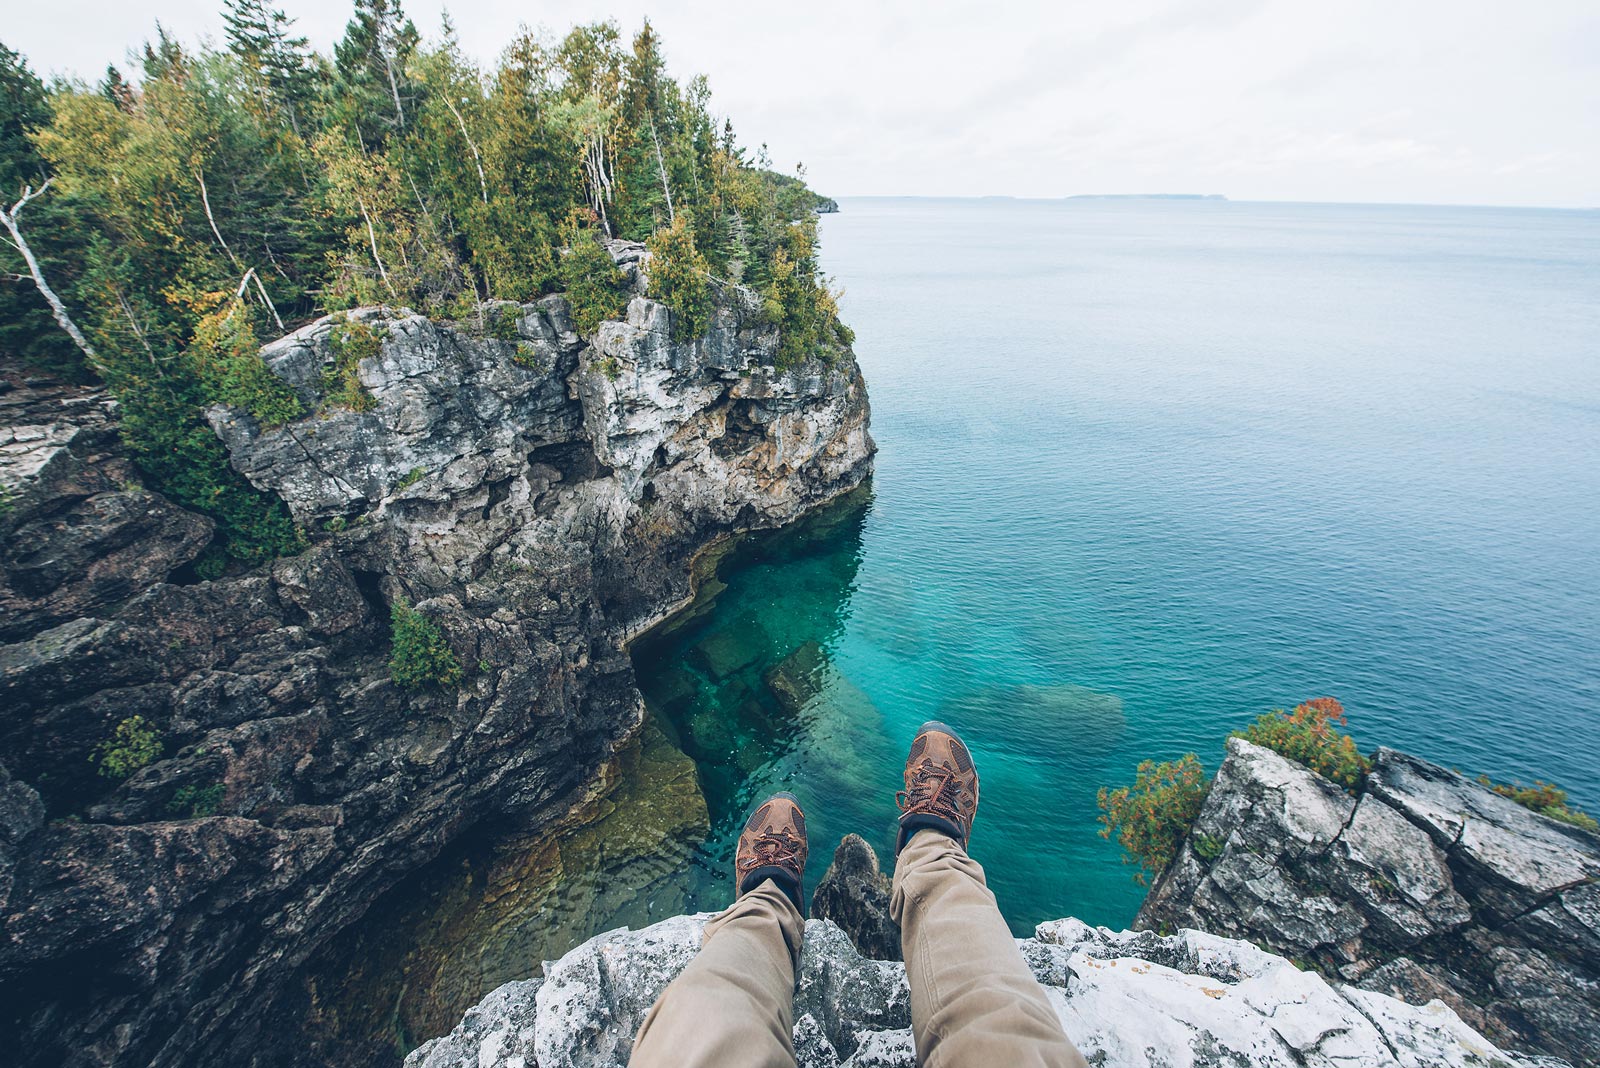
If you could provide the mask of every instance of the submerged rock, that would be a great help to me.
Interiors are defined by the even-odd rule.
[[[1366,988],[1421,1004],[1439,998],[1497,1043],[1587,1065],[1600,1059],[1600,837],[1531,812],[1456,772],[1390,749],[1380,749],[1358,797],[1276,753],[1235,738],[1187,841],[1152,890],[1135,922],[1141,928],[1193,927],[1250,940]]]
[[[877,960],[900,960],[902,955],[899,926],[890,915],[891,880],[881,872],[877,856],[868,843],[858,835],[848,834],[841,839],[829,867],[817,885],[811,900],[811,917],[820,920],[830,920],[839,926],[862,955]]]
[[[1121,698],[1072,684],[986,688],[959,695],[945,702],[939,717],[950,723],[962,724],[970,742],[984,749],[1030,755],[1034,750],[1030,740],[1040,734],[1071,739],[1074,748],[1087,751],[1107,751],[1119,741],[1126,727]],[[1014,729],[1018,723],[1029,725],[1027,732]]]
[[[1018,945],[1066,1029],[1090,1064],[1109,1068],[1302,1068],[1307,1064],[1359,1068],[1512,1068],[1516,1063],[1436,1001],[1417,1008],[1387,996],[1331,982],[1246,943],[1189,931],[1168,937],[1091,927],[1072,918],[1044,924]],[[411,1068],[622,1068],[642,1018],[659,994],[697,953],[706,916],[675,917],[639,931],[622,930],[601,935],[546,966],[544,984],[510,983],[481,1002],[451,1034],[424,1044],[406,1059]],[[902,964],[863,958],[833,922],[808,921],[794,1001],[794,1043],[800,1068],[912,1067],[916,1064],[910,1029],[909,991]]]

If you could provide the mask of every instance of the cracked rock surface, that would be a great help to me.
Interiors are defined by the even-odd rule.
[[[1391,749],[1378,749],[1370,775],[1357,797],[1280,755],[1236,737],[1189,837],[1149,895],[1134,926],[1162,930],[1189,927],[1249,940],[1364,988],[1422,1004],[1438,998],[1497,1044],[1581,1065],[1600,1064],[1600,837],[1531,812],[1454,771]]]
[[[640,725],[643,710],[624,643],[689,599],[693,557],[733,531],[778,526],[859,485],[872,468],[866,390],[851,356],[772,370],[777,332],[723,306],[703,339],[671,343],[666,308],[640,297],[592,339],[579,338],[560,296],[533,304],[488,306],[473,322],[443,324],[394,308],[354,311],[380,343],[354,367],[370,410],[348,411],[323,394],[324,373],[338,365],[333,320],[319,320],[264,348],[265,363],[300,394],[309,414],[283,427],[263,428],[244,412],[219,408],[208,414],[239,473],[286,503],[312,543],[304,553],[203,582],[192,565],[211,541],[212,524],[146,487],[118,444],[115,408],[98,394],[9,382],[0,389],[0,536],[0,1061],[31,1066],[371,1063],[366,1057],[322,1055],[279,1008],[298,968],[390,887],[477,825],[504,818],[531,830],[559,821]],[[459,688],[403,691],[389,677],[389,606],[402,598],[439,625],[466,675]],[[98,777],[90,757],[121,721],[139,715],[160,735],[159,757],[121,782]]]
[[[1415,1007],[1389,996],[1329,981],[1245,942],[1189,931],[1171,936],[1093,928],[1073,918],[1041,924],[1034,937],[1017,943],[1069,1034],[1091,1065],[1120,1068],[1518,1068],[1520,1061],[1502,1052],[1438,1001]],[[674,917],[641,930],[604,933],[545,966],[545,978],[506,983],[468,1012],[455,1030],[418,1048],[405,1061],[410,1068],[623,1068],[635,1033],[651,1003],[697,952],[707,915]],[[914,1068],[909,995],[903,964],[863,958],[833,922],[813,919],[807,925],[794,1003],[794,1044],[800,1068]]]

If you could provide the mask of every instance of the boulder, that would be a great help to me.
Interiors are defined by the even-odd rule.
[[[831,921],[844,931],[857,951],[867,958],[892,961],[901,959],[900,928],[890,915],[891,881],[881,872],[876,854],[865,840],[856,834],[846,834],[834,851],[833,860],[814,890],[811,901],[811,917]]]
[[[1188,838],[1150,893],[1134,926],[1162,930],[1191,927],[1245,939],[1317,967],[1327,975],[1419,1005],[1439,1000],[1503,1047],[1583,1065],[1600,1059],[1600,837],[1531,812],[1461,774],[1392,749],[1378,749],[1363,788],[1353,796],[1307,768],[1241,739],[1235,739]]]

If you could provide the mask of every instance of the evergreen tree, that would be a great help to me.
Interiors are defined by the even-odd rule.
[[[333,105],[335,120],[358,133],[367,147],[379,146],[392,133],[404,130],[415,101],[415,87],[405,72],[421,40],[413,24],[405,15],[398,0],[355,0],[355,11],[342,40],[335,45],[335,66],[337,74]]]
[[[291,34],[293,22],[280,10],[269,6],[264,0],[227,0],[223,17],[230,49],[240,62],[265,112],[280,116],[296,137],[303,137],[306,131],[305,122],[316,91],[316,68],[304,37]]]

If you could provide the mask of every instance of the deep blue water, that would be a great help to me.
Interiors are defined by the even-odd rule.
[[[639,649],[640,680],[665,725],[697,760],[717,830],[686,875],[699,908],[725,905],[731,836],[746,804],[772,789],[794,789],[810,816],[814,882],[842,832],[859,831],[888,857],[900,763],[915,725],[938,715],[968,732],[984,783],[972,848],[1016,929],[1066,913],[1118,927],[1132,918],[1143,892],[1097,829],[1096,788],[1130,781],[1137,761],[1196,752],[1214,769],[1227,733],[1266,710],[1329,694],[1343,701],[1363,748],[1387,744],[1495,779],[1556,780],[1593,813],[1600,804],[1600,212],[1242,203],[853,199],[822,223],[824,266],[846,290],[843,306],[869,386],[880,453],[871,494],[799,530],[754,544],[722,570],[727,585],[699,618]],[[809,677],[802,708],[779,700],[770,668],[787,656],[789,674]]]

